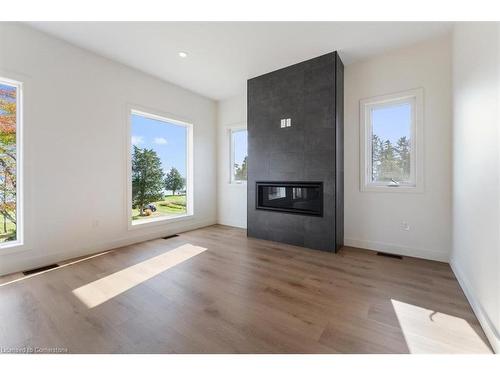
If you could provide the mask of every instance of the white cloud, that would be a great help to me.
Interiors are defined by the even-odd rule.
[[[157,137],[155,138],[154,139],[154,143],[159,145],[163,145],[167,144],[167,140],[165,138],[161,137]]]
[[[138,145],[144,143],[144,140],[142,136],[134,136],[134,134],[131,138],[131,141],[132,145]]]

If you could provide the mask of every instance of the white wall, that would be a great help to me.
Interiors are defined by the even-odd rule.
[[[454,31],[453,46],[453,109],[454,121],[453,144],[453,248],[451,258],[451,264],[472,306],[495,350],[500,351],[500,178],[500,52],[500,28],[499,24],[477,23],[457,24]]]
[[[218,140],[218,208],[218,223],[237,227],[246,228],[247,224],[247,193],[246,184],[230,184],[230,147],[229,130],[232,128],[246,128],[246,95],[243,95],[218,102],[217,140]]]
[[[444,261],[448,261],[451,245],[451,51],[449,35],[394,51],[345,67],[345,244],[358,247]],[[424,193],[370,192],[360,192],[360,181],[359,103],[360,99],[403,91],[416,88],[424,88]],[[410,226],[410,231],[402,230],[402,222],[407,222]]]
[[[216,104],[210,100],[80,49],[19,24],[0,23],[0,75],[25,82],[24,124],[26,245],[23,252],[11,253],[7,250],[0,250],[0,274],[29,268],[68,258],[210,224],[216,223]],[[165,112],[194,123],[194,217],[184,221],[153,227],[127,230],[126,178],[126,156],[127,104],[135,104]]]

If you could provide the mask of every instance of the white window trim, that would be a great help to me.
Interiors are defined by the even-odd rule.
[[[154,226],[180,221],[188,220],[194,218],[194,174],[193,161],[194,157],[193,140],[193,130],[194,126],[192,122],[188,120],[182,120],[177,116],[160,111],[143,107],[138,105],[129,105],[127,108],[127,137],[126,142],[127,164],[127,200],[126,205],[128,229],[130,230],[147,227]],[[186,213],[174,216],[158,217],[136,221],[132,221],[132,170],[131,137],[132,121],[131,123],[132,114],[136,114],[145,117],[178,125],[183,126],[187,129],[187,134],[186,161],[187,165],[186,198]]]
[[[6,78],[0,77],[0,83],[16,87],[16,236],[16,240],[4,243],[0,243],[0,255],[6,254],[5,249],[9,249],[12,251],[19,250],[24,244],[24,210],[23,206],[24,202],[23,190],[23,172],[24,174],[23,164],[23,86],[22,82]]]
[[[360,101],[360,190],[363,192],[369,192],[422,193],[424,190],[424,169],[423,137],[424,127],[423,121],[424,107],[424,94],[422,88],[418,88],[401,92],[364,99]],[[397,104],[399,102],[412,102],[412,116],[413,122],[411,138],[412,145],[411,166],[411,185],[391,185],[384,183],[371,182],[371,172],[372,168],[371,151],[372,146],[371,137],[372,130],[371,117],[371,108],[380,107],[387,105]]]
[[[247,185],[247,180],[243,181],[238,181],[234,179],[234,144],[233,133],[244,131],[248,131],[246,126],[236,126],[228,128],[229,146],[229,183],[233,185]],[[247,154],[248,156],[248,151]],[[248,180],[248,175],[247,178]]]

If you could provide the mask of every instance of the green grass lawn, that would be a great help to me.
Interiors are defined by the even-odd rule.
[[[169,195],[164,198],[164,200],[156,202],[151,202],[157,207],[157,211],[153,213],[149,216],[139,216],[139,209],[132,209],[132,220],[137,220],[148,219],[156,217],[167,216],[173,216],[185,214],[187,212],[186,207],[186,195]]]
[[[6,222],[6,227],[7,231],[5,233],[4,228],[4,221],[3,216],[0,216],[0,242],[4,242],[8,240],[9,237],[14,233],[16,229],[16,225],[14,223],[7,219]]]

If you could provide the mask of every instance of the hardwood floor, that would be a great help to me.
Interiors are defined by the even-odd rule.
[[[277,243],[247,238],[244,230],[217,225],[185,233],[167,240],[159,239],[119,249],[89,258],[65,263],[59,268],[26,278],[19,274],[0,278],[0,352],[40,348],[42,352],[57,351],[76,353],[491,353],[490,347],[448,264],[411,258],[401,260],[376,256],[374,252],[346,247],[336,255]]]

